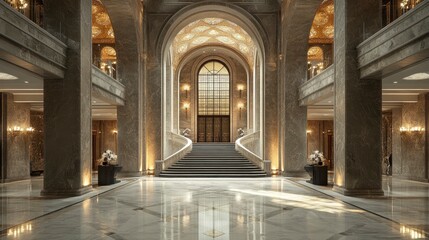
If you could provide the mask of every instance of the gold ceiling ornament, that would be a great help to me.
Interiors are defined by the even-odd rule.
[[[334,4],[333,0],[326,0],[322,2],[322,3],[316,13],[314,18],[312,27],[310,31],[309,42],[312,43],[321,43],[319,44],[333,43],[334,31]]]
[[[92,5],[92,14],[94,14],[98,12],[99,11],[99,7],[96,5]]]
[[[92,36],[93,38],[98,36],[101,32],[101,29],[100,28],[96,26],[92,26]]]
[[[315,16],[314,21],[313,23],[319,26],[327,24],[329,20],[328,14],[324,12],[318,12]]]
[[[107,47],[103,47],[101,51],[101,60],[116,60],[116,51],[113,47],[105,46]]]
[[[106,26],[107,25],[111,25],[110,19],[107,13],[105,12],[100,12],[95,15],[96,21],[98,24]]]
[[[323,32],[324,35],[329,38],[334,38],[334,27],[331,25],[324,27]]]
[[[114,33],[110,19],[109,15],[108,15],[106,10],[102,3],[98,0],[92,0],[92,20],[93,32],[92,37],[93,43],[115,43],[114,34]]]
[[[204,18],[195,21],[189,24],[179,31],[179,32],[174,39],[172,44],[173,56],[173,63],[175,67],[187,52],[199,47],[204,46],[216,45],[227,46],[242,54],[244,58],[248,61],[249,65],[253,67],[255,45],[249,34],[238,25],[222,18]]]
[[[314,46],[316,47],[310,47],[308,51],[308,60],[312,60],[323,61],[323,51],[320,47]]]

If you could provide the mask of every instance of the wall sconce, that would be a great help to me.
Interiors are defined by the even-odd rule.
[[[188,84],[184,84],[183,86],[183,90],[184,90],[186,94],[186,98],[188,98],[188,92],[190,89],[190,85]]]
[[[114,134],[118,134],[118,130],[115,129],[111,132]]]
[[[237,88],[239,92],[239,98],[242,98],[242,92],[244,89],[244,85],[243,84],[239,84],[238,83]]]
[[[244,104],[241,102],[237,104],[237,106],[239,109],[239,119],[241,119],[241,112],[244,107]]]
[[[424,132],[425,130],[424,128],[420,127],[411,127],[405,128],[407,127],[401,127],[400,130],[401,133],[405,133],[418,132]]]
[[[30,127],[24,128],[19,126],[15,126],[12,128],[8,128],[7,131],[11,133],[14,137],[15,136],[19,134],[27,133],[31,133],[35,131],[36,130],[32,127]]]
[[[306,132],[307,134],[311,134],[312,132],[312,130],[307,129]]]
[[[190,103],[184,103],[183,106],[184,110],[185,108],[186,119],[188,119],[188,110],[190,107]]]

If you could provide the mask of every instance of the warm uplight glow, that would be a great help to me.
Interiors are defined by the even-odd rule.
[[[244,90],[244,85],[242,84],[238,84],[237,86],[237,90],[241,91]]]
[[[149,168],[148,170],[147,168],[147,175],[154,175],[155,172],[153,168]]]
[[[32,224],[30,223],[26,223],[28,224],[23,224],[9,229],[7,232],[8,239],[9,238],[21,238],[21,236],[19,235],[26,233],[26,232],[30,233],[32,230]]]
[[[18,126],[14,126],[13,128],[8,128],[7,131],[14,134],[25,133],[31,133],[35,131],[36,130],[32,127],[28,127],[26,128]]]
[[[412,239],[425,239],[426,237],[424,230],[410,228],[403,225],[402,225],[400,229],[400,233],[406,237],[410,237]]]
[[[277,169],[271,169],[271,173],[273,176],[278,175],[279,175],[279,170]]]
[[[237,104],[237,106],[240,110],[244,108],[244,104],[241,102]]]
[[[425,130],[424,128],[417,126],[413,127],[402,127],[400,128],[400,132],[424,132]]]
[[[312,133],[312,130],[306,130],[307,135],[308,134]]]
[[[114,134],[118,134],[118,130],[115,129],[111,132]]]
[[[91,183],[91,173],[86,172],[86,174],[85,172],[82,180],[82,182],[84,187],[89,186]]]

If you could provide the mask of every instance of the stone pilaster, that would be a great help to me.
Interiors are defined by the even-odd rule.
[[[91,70],[91,1],[83,0],[66,0],[62,1],[52,0],[45,0],[45,24],[48,31],[68,45],[67,56],[67,68],[63,79],[47,79],[44,83],[44,114],[45,134],[45,166],[43,195],[64,195],[68,196],[84,194],[91,189]]]
[[[357,63],[357,45],[381,28],[381,6],[379,1],[367,0],[360,1],[350,0],[335,1],[335,45],[334,49],[335,59],[335,131],[335,163],[334,190],[346,195],[383,195],[381,183],[382,178],[381,173],[381,83],[381,79],[360,79],[360,74]]]
[[[111,20],[115,36],[115,45],[118,59],[117,60],[118,79],[125,87],[125,105],[117,107],[118,131],[118,162],[123,168],[119,174],[122,176],[141,176],[143,172],[146,168],[143,161],[143,130],[142,126],[143,122],[143,72],[144,63],[143,46],[143,9],[140,1],[136,0],[127,0],[123,1],[111,0],[104,0],[102,1],[108,12]]]
[[[306,143],[307,139],[306,133],[307,123],[307,108],[299,105],[299,87],[306,81],[308,40],[310,28],[314,18],[314,14],[320,3],[316,1],[303,0],[301,1],[283,1],[282,20],[283,37],[282,42],[283,49],[280,61],[282,71],[281,92],[279,98],[282,103],[280,107],[281,121],[280,139],[281,145],[280,153],[283,164],[283,175],[288,176],[301,176],[305,175],[304,167],[306,163],[307,155]]]

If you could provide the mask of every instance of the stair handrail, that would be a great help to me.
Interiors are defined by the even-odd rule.
[[[239,138],[235,141],[235,150],[242,154],[244,156],[253,163],[265,171],[269,177],[271,174],[271,161],[269,160],[264,160],[259,156],[244,146],[249,143],[258,141],[260,137],[260,131],[257,131],[243,136]]]
[[[178,143],[183,145],[179,150],[173,153],[169,156],[162,160],[156,160],[155,163],[155,176],[159,176],[162,170],[166,169],[168,168],[179,160],[181,159],[188,153],[192,150],[192,140],[188,138],[178,134],[172,132],[168,132],[168,136],[174,141]]]

